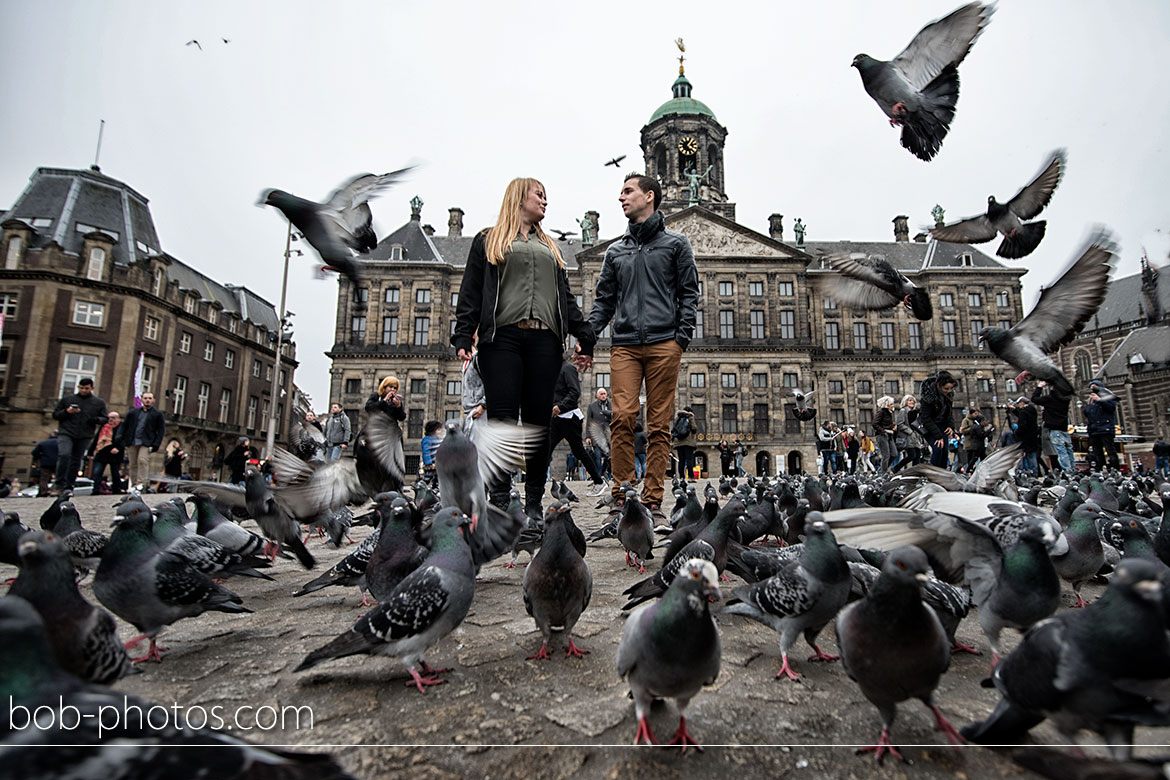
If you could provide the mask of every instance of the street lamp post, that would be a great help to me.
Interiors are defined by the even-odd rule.
[[[290,221],[286,238],[286,248],[284,254],[284,262],[280,303],[278,311],[278,327],[275,362],[272,380],[270,408],[270,417],[268,423],[265,458],[270,457],[274,449],[279,405],[279,383],[285,322],[285,313],[289,260],[291,255],[292,225]]]

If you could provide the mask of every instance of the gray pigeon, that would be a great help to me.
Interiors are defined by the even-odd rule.
[[[371,554],[377,545],[381,531],[381,524],[373,532],[367,535],[357,547],[327,571],[304,585],[301,589],[293,592],[293,597],[299,597],[333,585],[358,587],[362,595],[362,606],[372,606],[378,602],[368,600],[365,593],[367,587],[366,572]]]
[[[62,491],[42,514],[40,518],[40,525],[42,530],[50,531],[54,531],[60,518],[60,505],[71,500],[73,490],[66,489]]]
[[[534,619],[543,637],[542,648],[528,660],[549,658],[548,646],[554,631],[561,632],[568,637],[567,655],[579,657],[588,652],[575,646],[572,637],[572,631],[581,614],[588,605],[592,594],[592,577],[590,569],[570,536],[571,515],[567,502],[550,509],[546,516],[543,542],[524,574],[522,590],[526,610]]]
[[[109,713],[148,713],[163,705],[80,681],[57,663],[45,625],[37,611],[22,598],[7,596],[0,601],[0,690],[11,696],[8,705],[30,713],[49,709],[78,719],[57,718],[46,727],[22,727],[17,717],[5,723],[3,743],[4,776],[23,779],[96,778],[107,780],[195,780],[206,777],[221,780],[255,780],[260,777],[287,780],[355,780],[326,755],[303,754],[252,745],[224,732],[190,726],[187,718],[154,719],[147,723],[147,717],[108,718]]]
[[[425,562],[431,551],[418,541],[419,529],[407,501],[399,495],[390,499],[391,494],[378,494],[379,515],[383,517],[378,541],[370,555],[365,571],[365,583],[372,597],[379,602],[391,597],[398,585]]]
[[[102,533],[83,528],[80,521],[80,517],[73,503],[66,500],[59,505],[59,518],[53,531],[63,544],[76,571],[78,577],[84,577],[91,571],[98,567],[104,548],[109,538]]]
[[[1080,594],[1081,587],[1095,577],[1105,563],[1105,557],[1101,539],[1097,527],[1097,521],[1101,514],[1100,507],[1093,502],[1085,502],[1076,508],[1064,530],[1063,534],[1068,544],[1068,550],[1062,554],[1051,556],[1056,570],[1061,579],[1071,584],[1077,600],[1075,607],[1085,607],[1087,603]]]
[[[657,744],[647,719],[654,699],[674,698],[679,712],[679,723],[672,743],[703,750],[687,731],[684,709],[703,686],[713,684],[720,671],[721,643],[716,624],[710,613],[709,602],[721,598],[717,580],[718,572],[711,561],[692,559],[685,562],[661,601],[643,606],[629,616],[617,648],[616,665],[618,674],[628,682],[634,701],[638,726],[633,744],[644,740],[649,744]]]
[[[1077,259],[1054,284],[1044,289],[1032,311],[1012,328],[984,327],[979,336],[997,357],[1022,372],[1027,372],[1070,396],[1076,391],[1049,354],[1074,338],[1097,311],[1105,297],[1117,250],[1110,234],[1102,229],[1097,232]]]
[[[272,580],[271,576],[258,571],[254,567],[269,567],[271,561],[253,556],[242,556],[229,550],[213,540],[190,531],[183,522],[185,518],[185,504],[180,498],[159,504],[155,509],[151,533],[160,548],[180,558],[202,573],[212,577],[225,579],[229,576],[236,575]]]
[[[292,225],[318,253],[328,269],[339,271],[348,277],[356,290],[360,285],[360,278],[353,252],[365,254],[377,247],[377,238],[372,228],[372,216],[367,202],[372,197],[401,178],[410,171],[409,167],[381,175],[361,174],[351,179],[331,194],[325,203],[312,202],[278,189],[265,190],[258,205],[271,205],[280,210]]]
[[[793,394],[795,401],[792,411],[793,417],[799,421],[808,421],[813,420],[816,416],[816,408],[808,406],[808,396],[799,389],[793,389]]]
[[[879,577],[866,596],[843,610],[837,617],[836,629],[843,667],[851,678],[857,682],[866,698],[878,708],[882,726],[879,740],[861,752],[874,752],[879,763],[887,752],[898,758],[903,758],[889,738],[898,703],[909,698],[920,699],[934,713],[936,726],[955,744],[962,744],[962,740],[934,701],[934,693],[950,662],[950,643],[936,613],[923,603],[921,587],[928,579],[929,566],[925,554],[915,546],[895,548],[887,554]]]
[[[787,653],[801,633],[815,652],[809,661],[833,661],[838,657],[823,653],[815,642],[817,636],[847,602],[851,587],[850,571],[831,531],[819,513],[810,513],[805,528],[806,540],[800,559],[790,563],[775,575],[754,585],[738,588],[733,591],[734,598],[721,611],[725,614],[740,614],[766,625],[780,634],[782,666],[776,677],[797,680],[802,676],[791,669]]]
[[[197,616],[208,610],[236,613],[252,612],[241,604],[242,598],[221,587],[180,557],[160,548],[151,534],[151,517],[149,510],[127,503],[119,510],[119,519],[106,547],[94,578],[93,591],[101,603],[117,616],[134,625],[143,634],[126,644],[130,647],[145,638],[150,638],[148,653],[133,661],[162,660],[156,638],[165,626],[182,618]]]
[[[889,62],[874,59],[865,53],[856,55],[851,65],[858,69],[866,91],[889,118],[892,126],[902,125],[901,144],[917,157],[925,161],[932,159],[940,149],[954,115],[959,91],[958,65],[962,62],[994,12],[994,6],[972,2],[923,28],[899,55]]]
[[[19,513],[13,512],[3,512],[3,524],[0,528],[0,563],[19,567],[21,563],[19,552],[19,542],[22,536],[31,529],[21,522]]]
[[[431,553],[421,567],[401,581],[390,595],[356,622],[352,628],[326,645],[310,653],[294,671],[302,671],[326,660],[360,654],[393,656],[409,669],[413,684],[423,693],[428,686],[446,682],[437,676],[446,671],[433,669],[422,659],[427,649],[458,627],[469,610],[475,590],[474,570],[470,549],[459,532],[470,523],[470,519],[455,507],[447,507],[436,513],[431,526]]]
[[[617,537],[626,552],[626,565],[639,566],[639,573],[645,573],[645,561],[653,558],[652,551],[655,541],[653,519],[649,511],[639,500],[635,491],[631,490],[627,492],[618,522]]]
[[[55,658],[65,670],[89,682],[109,684],[133,672],[133,664],[118,638],[114,619],[104,610],[94,607],[80,594],[68,552],[59,537],[50,532],[29,531],[19,543],[23,567],[7,594],[25,599],[40,613],[47,629]]]
[[[1037,176],[1006,203],[999,203],[994,196],[988,196],[987,213],[930,229],[931,235],[938,241],[957,243],[977,244],[992,240],[999,233],[1005,237],[995,253],[999,256],[1009,259],[1019,259],[1033,253],[1045,235],[1046,223],[1043,219],[1023,225],[1023,220],[1033,219],[1046,207],[1062,178],[1066,161],[1065,149],[1057,149]]]
[[[925,289],[917,286],[883,258],[862,256],[854,257],[848,254],[835,254],[827,258],[829,266],[836,274],[829,275],[826,280],[825,291],[828,296],[843,306],[862,311],[891,309],[900,303],[919,320],[930,320],[933,315],[933,308],[929,295]]]
[[[261,551],[265,545],[264,538],[244,528],[219,511],[212,500],[205,495],[195,494],[186,499],[195,506],[196,532],[217,542],[227,549],[243,556],[252,555]]]
[[[1170,701],[1165,698],[1165,682],[1170,676],[1170,641],[1163,604],[1164,583],[1150,562],[1140,559],[1123,560],[1103,595],[1084,609],[1066,611],[1031,628],[1020,643],[995,669],[991,680],[1003,698],[985,721],[962,728],[964,738],[980,744],[1020,744],[1030,729],[1049,717],[1063,737],[1072,743],[1078,730],[1087,729],[1103,736],[1115,761],[1130,758],[1135,725],[1170,726]]]

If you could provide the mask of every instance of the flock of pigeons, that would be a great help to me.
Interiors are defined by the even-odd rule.
[[[1015,472],[1019,445],[998,450],[966,478],[919,464],[894,477],[792,476],[705,485],[676,481],[669,526],[658,527],[632,487],[608,500],[609,519],[587,537],[572,518],[573,491],[554,483],[555,502],[540,521],[526,516],[519,492],[504,512],[484,500],[483,484],[521,463],[531,430],[498,422],[473,427],[474,440],[451,422],[436,455],[439,490],[423,483],[374,495],[373,510],[342,523],[371,522],[376,529],[339,562],[292,595],[299,596],[332,586],[358,586],[374,605],[347,631],[307,655],[295,671],[355,655],[389,656],[404,664],[419,692],[445,681],[425,660],[426,651],[460,625],[474,601],[478,568],[508,552],[532,554],[523,578],[523,603],[543,637],[532,659],[549,659],[557,634],[567,639],[567,656],[582,656],[571,634],[591,599],[593,583],[586,545],[623,549],[630,567],[661,557],[661,568],[626,588],[628,617],[616,652],[617,671],[629,684],[637,715],[636,741],[656,742],[647,715],[654,699],[673,698],[680,716],[672,744],[698,747],[684,719],[687,703],[720,674],[720,625],[740,614],[779,633],[780,680],[800,680],[789,653],[801,635],[815,653],[809,661],[834,661],[816,642],[821,630],[834,623],[842,666],[880,713],[880,737],[867,751],[902,757],[890,736],[898,702],[919,698],[950,741],[1016,745],[1046,717],[1070,743],[1083,728],[1103,736],[1116,760],[1129,762],[1135,726],[1170,726],[1170,484],[1113,473],[1043,482]],[[0,600],[0,680],[21,707],[59,701],[91,714],[120,696],[105,688],[147,661],[162,661],[155,637],[169,624],[208,611],[251,612],[220,580],[231,576],[264,577],[283,540],[252,502],[234,503],[226,486],[195,482],[192,495],[173,495],[152,508],[133,493],[121,502],[109,537],[84,527],[67,493],[46,510],[36,532],[7,512],[0,533],[0,561],[21,567],[6,597]],[[956,630],[973,606],[992,654],[991,679],[1002,700],[985,721],[955,730],[939,707],[935,693],[954,651],[979,652],[956,639]],[[216,759],[238,768],[257,762],[287,764],[292,777],[345,776],[328,757],[267,752],[222,733],[191,728],[118,733],[118,737],[148,744],[217,744],[233,746]],[[92,726],[79,731],[20,729],[8,724],[0,745],[89,744],[61,760],[83,762],[100,748]],[[110,612],[136,627],[150,646],[133,660],[118,639]],[[277,482],[263,511],[278,514],[304,484]],[[34,777],[47,760],[42,752],[9,751],[6,757]],[[1079,593],[1085,583],[1104,577],[1109,581],[1103,596],[1087,606]],[[167,752],[127,751],[123,759],[135,772]],[[1009,627],[1025,634],[1014,650],[1005,654],[1000,635]],[[93,594],[109,613],[82,597],[77,583],[92,573]],[[1067,582],[1083,608],[1057,611]],[[731,573],[744,581],[724,601],[719,581]],[[232,517],[249,513],[265,536],[248,531]],[[328,474],[335,466],[301,461],[306,470]],[[287,524],[310,527],[284,513]]]

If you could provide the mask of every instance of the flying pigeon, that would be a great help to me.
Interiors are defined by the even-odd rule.
[[[543,637],[542,648],[528,659],[548,659],[548,644],[554,632],[561,632],[568,637],[567,655],[579,657],[588,652],[577,647],[572,641],[572,631],[584,609],[588,606],[592,592],[592,575],[589,567],[571,539],[570,530],[573,526],[568,503],[563,503],[550,509],[546,516],[543,543],[524,573],[522,589],[525,609],[533,617]]]
[[[674,698],[679,712],[679,725],[671,743],[703,750],[686,729],[685,708],[703,686],[713,684],[720,671],[721,647],[718,629],[710,613],[709,602],[720,598],[716,566],[709,561],[694,559],[685,562],[662,600],[642,607],[628,617],[617,649],[616,666],[618,674],[629,683],[638,723],[634,744],[644,740],[649,744],[657,744],[647,719],[654,699]]]
[[[801,633],[815,652],[810,661],[835,661],[837,656],[826,654],[816,645],[816,637],[846,603],[852,588],[850,570],[829,527],[818,514],[812,513],[805,528],[807,540],[799,560],[791,562],[775,575],[757,584],[734,589],[732,599],[721,611],[725,614],[740,614],[764,624],[780,634],[782,666],[776,678],[800,679],[801,675],[792,670],[788,658],[788,651]]]
[[[947,636],[935,612],[923,603],[921,590],[929,568],[926,555],[917,547],[905,546],[894,549],[886,556],[880,576],[865,598],[844,609],[838,616],[835,624],[843,666],[850,678],[857,682],[866,698],[878,708],[882,726],[878,741],[860,752],[874,752],[879,763],[887,752],[899,759],[903,758],[889,738],[898,703],[916,697],[934,713],[936,726],[956,745],[963,742],[933,699],[941,677],[949,666],[951,653]]]
[[[625,159],[627,155],[622,155],[617,157],[613,158],[605,163],[603,167],[610,166],[619,167],[620,163]]]
[[[973,1],[923,28],[900,54],[889,62],[877,60],[864,53],[856,55],[851,65],[859,71],[865,90],[889,118],[891,126],[902,125],[901,144],[918,158],[928,162],[938,153],[954,115],[959,91],[958,67],[989,20],[995,7]]]
[[[148,713],[164,706],[98,685],[86,684],[58,664],[44,623],[35,609],[23,599],[11,595],[0,600],[0,689],[11,694],[8,705],[30,713],[57,708],[77,721],[58,718],[43,727],[28,724],[23,729],[17,716],[4,723],[4,774],[9,777],[32,778],[101,777],[110,780],[125,778],[166,778],[180,780],[207,777],[229,780],[275,776],[287,780],[354,780],[327,755],[298,753],[261,747],[209,728],[194,728],[186,718],[148,721],[148,717],[121,717],[116,725],[107,717],[109,713]],[[190,749],[165,749],[171,746]]]
[[[68,552],[57,534],[41,531],[30,531],[22,539],[19,547],[22,560],[21,572],[7,594],[27,600],[42,615],[58,663],[69,672],[90,682],[109,684],[133,672],[133,665],[117,636],[115,621],[108,612],[93,606],[80,594]]]
[[[807,395],[798,389],[794,388],[793,393],[795,400],[795,405],[792,410],[793,417],[799,421],[809,421],[815,418],[817,413],[815,408],[808,406],[808,400]]]
[[[455,507],[447,507],[438,512],[432,522],[432,551],[421,567],[401,581],[390,595],[356,622],[352,628],[326,645],[310,653],[294,671],[302,671],[326,660],[359,654],[393,656],[408,668],[413,680],[406,685],[415,685],[421,693],[425,687],[446,682],[437,676],[447,670],[432,669],[423,659],[426,650],[459,626],[469,610],[475,591],[474,568],[469,547],[460,534],[460,529],[470,524],[470,519]]]
[[[185,46],[189,46],[194,45],[202,52],[202,47],[198,40],[193,39],[186,42]]]
[[[1012,328],[984,327],[980,334],[980,340],[986,343],[994,354],[1021,372],[1027,372],[1070,396],[1076,390],[1048,354],[1073,339],[1096,312],[1105,298],[1110,276],[1118,250],[1107,230],[1102,229],[1097,232],[1083,251],[1054,284],[1043,289],[1033,310]]]
[[[924,288],[918,287],[882,257],[854,257],[848,254],[835,254],[827,258],[829,266],[836,274],[829,275],[826,280],[825,291],[829,297],[841,305],[857,310],[883,310],[893,308],[900,303],[919,320],[930,320],[933,315],[933,307],[928,293]]]
[[[1046,221],[1042,220],[1024,224],[1023,220],[1033,219],[1047,206],[1063,175],[1066,162],[1066,151],[1058,148],[1035,178],[1006,203],[999,203],[994,196],[988,196],[987,213],[930,229],[930,233],[937,241],[976,244],[992,240],[998,234],[1005,236],[995,254],[1008,259],[1020,259],[1032,253],[1038,246],[1045,235]]]
[[[370,198],[396,182],[413,168],[409,167],[381,175],[361,174],[348,181],[330,195],[323,204],[303,199],[279,189],[270,189],[262,193],[259,205],[270,205],[279,209],[293,226],[318,253],[327,268],[343,273],[357,289],[360,285],[359,267],[351,252],[367,253],[377,246],[377,238],[372,228],[372,216],[368,204]]]
[[[553,229],[551,232],[556,233],[558,241],[570,241],[570,237],[577,235],[576,231],[565,231]]]

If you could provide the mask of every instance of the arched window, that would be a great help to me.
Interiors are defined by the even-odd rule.
[[[1087,350],[1080,350],[1074,356],[1074,362],[1076,377],[1076,383],[1082,386],[1086,385],[1092,377],[1091,359]]]
[[[719,156],[719,147],[715,144],[710,144],[707,151],[707,163],[713,167],[709,176],[709,184],[713,189],[722,191],[723,187],[721,178],[722,168]]]
[[[89,259],[87,273],[87,278],[91,280],[101,280],[103,276],[106,253],[104,249],[100,247],[91,247],[89,255]]]
[[[23,241],[22,236],[12,235],[9,240],[5,260],[5,268],[11,270],[17,268],[19,263],[23,246]]]
[[[662,181],[666,175],[667,159],[665,145],[660,143],[655,147],[654,158],[654,162],[655,170],[650,174]]]

